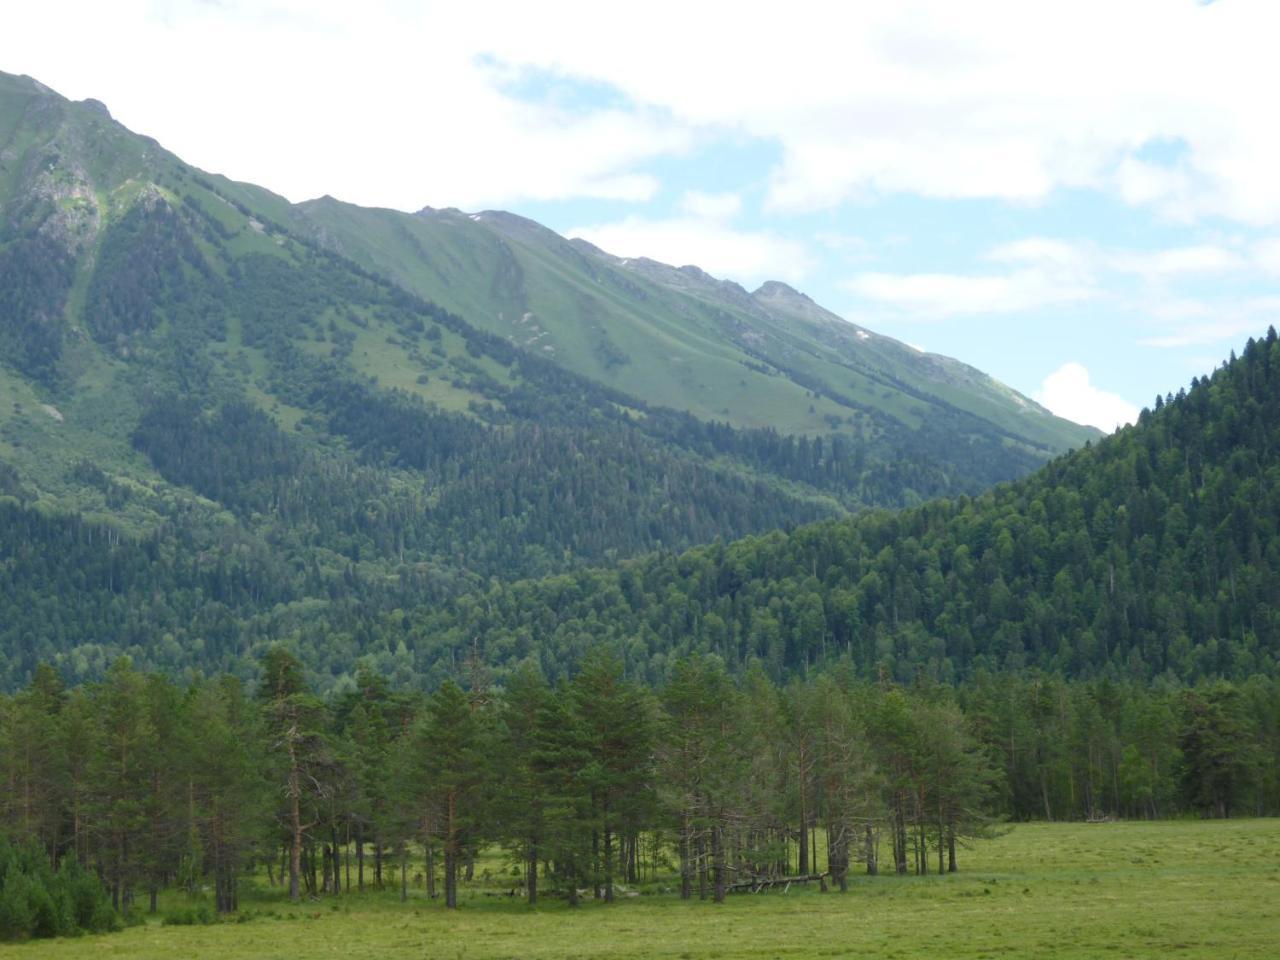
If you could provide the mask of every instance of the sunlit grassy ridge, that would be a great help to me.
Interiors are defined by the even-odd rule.
[[[157,920],[113,935],[38,943],[0,950],[25,957],[247,958],[378,957],[401,956],[487,958],[809,958],[846,956],[980,958],[1011,957],[1192,957],[1273,958],[1280,929],[1280,826],[1273,820],[1242,821],[1019,825],[1007,834],[961,852],[961,873],[951,876],[857,878],[846,895],[793,887],[790,892],[732,896],[722,907],[652,890],[609,907],[588,902],[576,910],[551,900],[533,910],[505,898],[484,895],[501,890],[498,861],[487,861],[492,877],[465,889],[460,910],[450,914],[415,887],[404,905],[394,889],[290,906],[276,890],[259,888],[242,902],[248,922],[185,927],[161,926]],[[187,898],[172,894],[162,902],[162,912],[186,908]]]
[[[786,433],[858,432],[868,426],[868,413],[914,428],[945,410],[970,413],[1005,433],[1010,443],[1056,452],[1081,445],[1094,432],[1059,419],[984,374],[949,358],[925,355],[899,342],[853,326],[781,283],[769,283],[753,294],[692,267],[679,269],[645,259],[618,258],[580,241],[569,241],[534,222],[503,212],[464,213],[454,210],[426,210],[417,215],[358,207],[326,197],[294,207],[292,222],[335,250],[468,318],[473,323],[582,374],[645,400],[746,427],[772,427]]]

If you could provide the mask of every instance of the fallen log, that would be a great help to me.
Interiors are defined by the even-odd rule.
[[[782,885],[785,893],[793,883],[821,882],[830,876],[829,872],[787,876],[757,876],[733,882],[726,887],[727,892],[745,892],[758,893],[763,890]]]

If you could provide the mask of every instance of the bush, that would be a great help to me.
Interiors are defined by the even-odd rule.
[[[15,847],[0,839],[0,939],[42,938],[76,935],[83,932],[103,932],[119,929],[120,921],[99,881],[69,857],[55,873],[41,848],[35,846]]]
[[[30,894],[31,882],[25,874],[15,869],[11,869],[6,872],[3,884],[0,888],[0,937],[7,939],[18,939],[29,934],[32,927],[32,912],[30,902]]]
[[[200,904],[172,911],[165,915],[162,921],[162,925],[169,926],[184,926],[207,925],[217,922],[217,917],[206,904]]]

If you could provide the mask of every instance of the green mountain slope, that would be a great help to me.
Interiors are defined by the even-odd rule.
[[[347,684],[357,658],[400,683],[439,683],[478,651],[501,678],[516,662],[533,657],[550,676],[563,673],[599,644],[617,651],[630,674],[660,680],[677,658],[693,652],[714,653],[736,671],[757,663],[779,679],[846,658],[862,676],[956,680],[994,671],[1039,668],[1072,677],[1201,679],[1278,673],[1280,655],[1280,343],[1273,330],[1234,361],[1143,415],[1138,425],[1053,462],[1031,477],[979,496],[810,525],[797,530],[638,558],[607,569],[587,569],[424,601],[422,585],[352,577],[331,583],[308,571],[290,571],[270,552],[231,542],[207,552],[172,537],[113,542],[110,530],[76,518],[52,517],[0,496],[1,677],[11,684],[26,677],[38,659],[51,660],[73,680],[97,676],[120,651],[168,672],[216,668],[250,674],[254,655],[283,638],[300,651],[320,685]],[[0,492],[15,490],[17,478],[0,473]]]
[[[28,78],[0,75],[0,506],[3,510],[1,681],[20,681],[40,659],[59,659],[78,677],[95,676],[119,650],[166,669],[236,664],[263,638],[313,630],[333,642],[323,661],[338,674],[383,634],[397,651],[399,611],[476,590],[496,579],[538,577],[844,515],[871,506],[903,506],[941,495],[976,492],[1034,469],[1049,447],[957,404],[930,401],[915,423],[889,409],[927,403],[885,379],[877,407],[833,399],[816,379],[794,429],[748,428],[711,415],[737,402],[714,379],[717,363],[735,364],[754,391],[777,387],[783,411],[807,370],[800,346],[839,321],[801,316],[808,302],[775,286],[760,290],[759,337],[716,300],[715,283],[691,272],[660,283],[516,218],[505,217],[503,232],[475,233],[475,250],[413,231],[484,222],[450,214],[433,218],[336,207],[364,227],[323,226],[315,204],[294,206],[266,190],[196,171],[149,139],[123,129],[97,102],[72,103]],[[569,263],[588,264],[631,314],[601,313],[591,356],[604,340],[639,357],[662,329],[683,363],[647,363],[657,387],[632,393],[585,375],[547,344],[493,332],[492,299],[567,296],[583,282]],[[360,264],[359,242],[403,251],[403,227],[458,289],[427,301],[382,258]],[[694,369],[694,347],[707,358],[705,418],[649,401]],[[950,390],[989,382],[967,368],[931,358]],[[565,324],[583,321],[582,301],[564,301]],[[804,331],[791,347],[782,344],[788,324]],[[641,372],[630,353],[612,366]],[[809,403],[822,428],[808,433]]]
[[[996,431],[1010,443],[1047,454],[1080,446],[1098,432],[1062,420],[988,376],[949,358],[926,354],[846,322],[785,285],[771,281],[751,295],[734,283],[716,280],[695,267],[674,268],[650,260],[615,258],[583,241],[569,241],[531,221],[508,213],[425,209],[414,218],[394,211],[364,209],[325,198],[298,206],[318,241],[527,349],[538,351],[575,371],[642,399],[747,427],[772,427],[785,432],[856,432],[884,419],[914,430],[924,421],[947,416],[971,432]]]
[[[613,570],[496,587],[486,595],[422,613],[412,626],[420,668],[433,669],[478,637],[496,662],[533,651],[547,669],[576,661],[596,643],[615,645],[634,669],[659,679],[672,657],[696,651],[717,654],[736,669],[756,660],[778,677],[846,656],[864,676],[887,675],[908,683],[919,671],[945,682],[987,671],[1039,668],[1073,677],[1244,677],[1280,671],[1280,345],[1273,327],[1264,340],[1250,341],[1241,357],[1142,415],[1138,425],[1050,464],[1031,477],[976,498],[940,501],[893,514],[881,512],[673,555],[642,559]]]
[[[294,206],[262,189],[199,173],[149,139],[124,130],[97,102],[71,103],[29,78],[0,76],[0,422],[0,453],[52,507],[100,510],[101,498],[73,479],[70,469],[82,456],[133,488],[161,491],[165,481],[129,440],[146,404],[165,391],[196,397],[206,410],[232,400],[267,411],[283,430],[326,433],[331,409],[297,391],[298,369],[313,367],[421,402],[433,415],[452,413],[505,430],[515,421],[582,428],[588,418],[642,434],[654,449],[728,478],[766,481],[800,519],[865,505],[909,503],[942,493],[974,490],[1030,470],[1050,450],[1089,435],[1037,410],[1011,417],[992,400],[1003,388],[955,362],[923,357],[881,338],[839,370],[875,401],[863,404],[825,384],[828,362],[813,343],[871,336],[824,315],[800,296],[771,285],[752,297],[688,269],[677,271],[647,263],[633,270],[512,215],[404,215],[323,201]],[[134,502],[121,512],[132,529],[145,529],[165,512]],[[796,441],[712,425],[717,421],[776,428]],[[933,385],[928,396],[907,381],[927,367]],[[698,535],[744,533],[740,525],[703,525]],[[655,397],[702,415],[701,425]],[[398,288],[345,255],[403,282]],[[682,542],[654,536],[647,546]],[[1018,431],[1019,417],[1038,429]]]

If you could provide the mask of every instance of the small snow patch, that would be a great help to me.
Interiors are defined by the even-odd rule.
[[[251,229],[260,234],[265,233],[265,228],[262,223],[253,218],[250,218],[249,223]]]
[[[470,214],[468,218],[474,221],[479,222],[481,219],[481,215],[477,214]]]
[[[59,423],[64,422],[64,416],[56,407],[50,404],[42,404],[40,409],[50,417]]]
[[[865,331],[861,330],[857,330],[856,333],[857,338],[861,341],[867,341],[871,338],[869,334]]]

